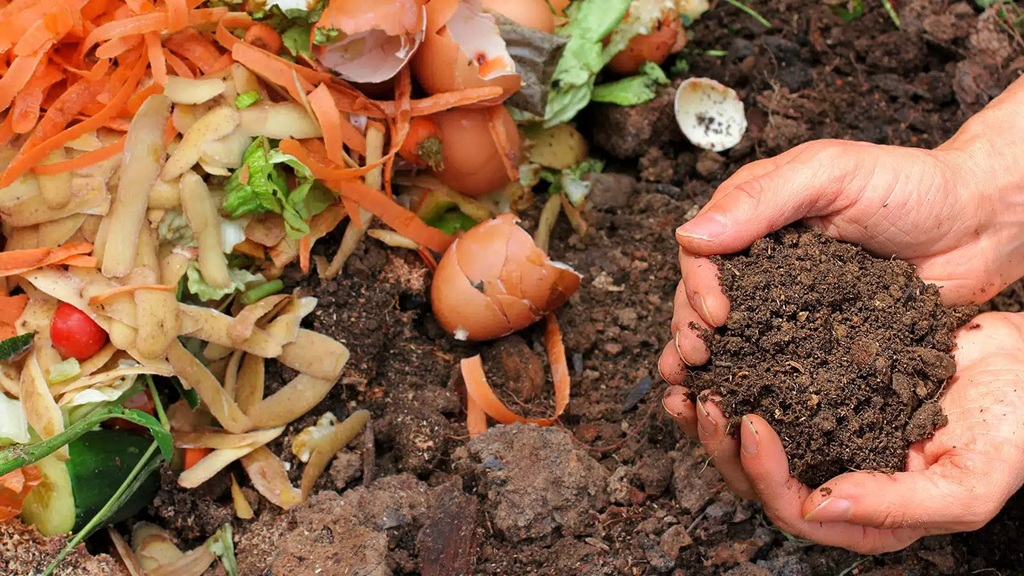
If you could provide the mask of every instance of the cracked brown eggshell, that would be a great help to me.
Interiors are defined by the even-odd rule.
[[[501,103],[521,87],[521,78],[501,36],[495,18],[485,12],[480,0],[430,0],[426,5],[427,14],[426,33],[423,43],[410,62],[413,74],[424,90],[431,94],[436,94],[483,87],[499,87],[502,91],[498,97],[467,107],[480,107]]]
[[[496,339],[526,328],[563,305],[580,287],[582,276],[566,265],[552,260],[535,244],[531,236],[518,225],[518,217],[505,213],[475,226],[451,244],[439,263],[432,282],[431,298],[434,314],[443,329],[459,340],[484,341]]]
[[[362,0],[331,0],[314,28],[338,36],[325,46],[313,45],[314,54],[321,64],[332,70],[344,79],[354,83],[372,85],[390,81],[412,57],[421,46],[426,32],[426,8],[417,0],[391,0],[387,2],[366,2]]]

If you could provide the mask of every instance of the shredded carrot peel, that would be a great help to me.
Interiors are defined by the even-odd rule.
[[[93,245],[89,243],[76,243],[74,244],[67,244],[54,249],[44,248],[8,251],[0,252],[0,277],[12,276],[47,266],[66,264],[70,262],[80,265],[91,262],[95,267],[95,259],[90,256],[88,262],[77,258],[92,252]]]
[[[41,483],[43,479],[42,474],[36,466],[29,465],[0,477],[0,522],[9,520],[20,514],[25,499],[33,489]]]
[[[486,427],[486,422],[480,412],[502,424],[521,423],[531,423],[549,427],[562,415],[569,402],[571,387],[568,365],[560,328],[554,314],[549,314],[545,319],[545,345],[547,350],[555,392],[555,409],[552,417],[540,419],[528,419],[512,411],[500,400],[486,380],[481,357],[478,355],[461,360],[461,370],[467,392],[467,424],[471,437],[480,434]]]

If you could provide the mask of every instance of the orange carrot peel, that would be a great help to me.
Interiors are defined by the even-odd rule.
[[[569,402],[571,387],[571,383],[561,331],[554,313],[545,317],[545,346],[548,353],[555,393],[555,408],[553,416],[546,418],[526,418],[510,410],[498,397],[487,381],[480,355],[463,359],[460,364],[467,392],[467,424],[471,437],[480,434],[486,427],[486,419],[481,417],[481,412],[502,424],[523,423],[531,423],[543,426],[549,426],[556,422],[563,413]]]
[[[33,489],[42,482],[43,476],[37,466],[28,465],[0,477],[0,523],[9,520],[20,514],[25,499]]]
[[[29,249],[0,252],[0,277],[12,276],[47,266],[66,264],[71,263],[76,266],[85,267],[96,267],[96,258],[84,255],[91,253],[94,246],[90,243],[80,243],[66,244],[54,249],[46,248]]]

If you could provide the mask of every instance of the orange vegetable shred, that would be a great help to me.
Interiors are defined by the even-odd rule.
[[[531,423],[549,427],[561,416],[569,402],[571,387],[568,365],[560,328],[554,314],[549,314],[545,319],[545,345],[548,354],[555,394],[555,409],[552,417],[540,419],[527,419],[509,409],[498,397],[487,381],[480,355],[466,358],[461,361],[461,371],[467,390],[467,424],[471,437],[481,433],[486,427],[486,422],[482,424],[478,410],[502,424],[523,423]]]
[[[42,474],[36,466],[28,465],[0,477],[0,522],[9,520],[20,514],[25,499],[33,489],[41,483],[43,479]]]

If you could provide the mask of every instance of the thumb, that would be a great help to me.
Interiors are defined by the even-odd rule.
[[[823,523],[842,522],[881,529],[922,528],[950,532],[977,530],[998,513],[1005,501],[997,492],[1001,492],[987,478],[980,487],[977,478],[973,479],[955,471],[954,465],[947,460],[920,471],[889,474],[870,472],[859,472],[844,474],[835,478],[811,494],[804,503],[803,512],[806,521]]]
[[[749,247],[755,240],[803,218],[828,214],[840,196],[850,171],[849,162],[834,156],[829,161],[819,155],[810,161],[794,160],[762,175],[733,184],[727,181],[715,193],[712,199],[697,216],[676,230],[677,241],[684,250],[692,254],[705,255],[734,253]]]

